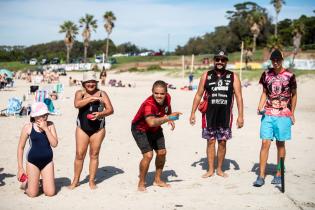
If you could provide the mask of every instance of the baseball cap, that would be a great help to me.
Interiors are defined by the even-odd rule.
[[[228,55],[226,51],[219,49],[221,50],[218,50],[215,54],[213,58],[215,59],[216,58],[225,58],[228,62]]]
[[[270,56],[270,60],[283,60],[283,57],[282,53],[279,49],[275,49],[271,54]]]

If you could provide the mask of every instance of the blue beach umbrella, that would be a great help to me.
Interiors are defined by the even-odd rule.
[[[7,75],[8,78],[13,78],[13,72],[7,69],[0,69],[0,75],[8,74]]]

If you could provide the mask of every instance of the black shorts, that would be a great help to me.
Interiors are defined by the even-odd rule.
[[[142,132],[136,129],[134,125],[132,125],[131,130],[133,136],[142,154],[155,150],[158,150],[165,149],[165,142],[164,135],[161,129],[156,132]]]

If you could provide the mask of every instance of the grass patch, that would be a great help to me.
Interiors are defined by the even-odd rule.
[[[4,68],[7,69],[11,70],[12,71],[25,70],[29,69],[31,70],[36,69],[36,66],[34,66],[27,64],[22,63],[18,61],[15,61],[11,62],[0,62],[0,69]]]

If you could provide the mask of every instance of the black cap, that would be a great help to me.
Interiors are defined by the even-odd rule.
[[[225,58],[228,62],[228,57],[227,52],[226,52],[223,50],[218,50],[215,54],[213,58],[215,59],[216,58],[220,57],[221,58]]]
[[[283,57],[282,53],[279,49],[275,49],[271,54],[270,56],[270,60],[283,60]]]

